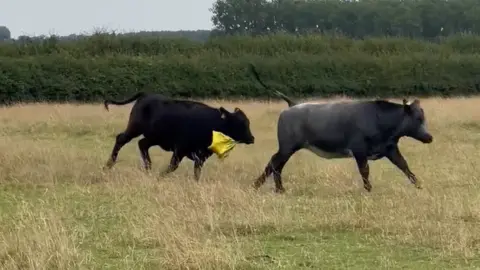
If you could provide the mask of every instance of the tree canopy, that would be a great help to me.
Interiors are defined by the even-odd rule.
[[[276,32],[299,33],[341,33],[349,37],[358,38],[369,36],[402,36],[416,38],[430,38],[464,32],[480,34],[480,2],[476,0],[359,0],[355,1],[337,0],[239,0],[217,0],[211,10],[213,14],[212,21],[217,31],[221,31],[225,34],[246,34],[255,35]]]
[[[9,29],[5,26],[0,26],[0,41],[7,40],[11,38],[11,33]]]

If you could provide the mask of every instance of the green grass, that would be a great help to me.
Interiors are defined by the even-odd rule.
[[[401,141],[401,148],[412,169],[424,183],[424,190],[416,190],[394,166],[385,161],[371,163],[372,193],[367,193],[362,189],[357,170],[352,161],[325,161],[303,150],[294,156],[284,169],[285,195],[273,194],[271,178],[257,193],[249,187],[276,149],[276,118],[285,104],[221,102],[229,110],[237,106],[244,109],[250,118],[257,141],[254,146],[238,146],[224,162],[213,157],[206,163],[200,183],[193,182],[193,163],[185,160],[177,171],[164,178],[157,176],[169,162],[170,154],[152,147],[153,170],[149,174],[140,169],[136,139],[120,151],[118,164],[109,172],[101,169],[107,159],[117,133],[126,126],[129,107],[116,107],[105,113],[101,105],[29,105],[3,109],[0,119],[2,125],[0,147],[0,265],[2,269],[421,269],[472,269],[480,267],[480,229],[478,154],[476,150],[480,145],[476,131],[480,116],[477,109],[478,99],[422,100],[435,141],[432,145],[424,146],[410,140]]]
[[[225,228],[224,234],[234,241],[250,250],[239,264],[240,269],[454,269],[470,269],[480,266],[480,258],[467,261],[459,257],[442,255],[442,251],[428,246],[402,244],[380,234],[363,232],[362,230],[348,231],[341,228],[337,230],[325,227],[301,229],[278,229],[268,226],[253,232],[238,225],[235,229],[237,235],[228,235],[232,228]],[[154,256],[162,251],[157,242],[146,239],[139,239],[127,232],[129,222],[125,214],[137,211],[146,202],[141,200],[141,194],[133,194],[117,196],[98,190],[91,192],[91,188],[82,188],[70,185],[60,186],[52,189],[16,184],[9,184],[2,187],[0,203],[2,227],[11,225],[18,217],[19,207],[24,204],[29,204],[33,207],[52,208],[61,207],[61,218],[67,227],[76,229],[82,237],[76,248],[91,255],[90,261],[82,267],[108,269],[132,269],[129,267],[137,267],[145,269],[159,269],[160,265]],[[59,206],[63,202],[71,203]]]
[[[471,267],[480,265],[480,261],[466,263],[460,259],[454,257],[436,259],[440,251],[426,247],[405,245],[386,240],[372,234],[366,234],[360,231],[356,232],[347,232],[318,229],[310,232],[302,231],[287,234],[283,233],[265,236],[262,240],[265,254],[270,256],[270,261],[261,263],[261,268],[304,269],[442,269],[456,267],[460,267],[464,269],[471,269]]]

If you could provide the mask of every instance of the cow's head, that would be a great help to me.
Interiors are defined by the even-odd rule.
[[[233,113],[227,111],[225,108],[221,107],[219,109],[221,114],[221,118],[225,121],[225,129],[226,135],[230,136],[233,139],[241,143],[249,144],[253,144],[255,139],[251,132],[250,127],[250,122],[248,118],[242,110],[236,107]]]
[[[420,100],[416,99],[412,102],[408,102],[404,98],[403,102],[403,106],[406,114],[406,118],[404,121],[403,131],[406,136],[413,138],[421,142],[426,143],[430,143],[433,141],[433,137],[428,131],[426,127],[426,123],[425,116],[424,112],[420,105]]]

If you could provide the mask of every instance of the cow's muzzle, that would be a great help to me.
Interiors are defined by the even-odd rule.
[[[256,137],[252,136],[247,140],[246,139],[245,144],[254,144],[255,138]]]
[[[427,133],[428,134],[423,135],[420,139],[421,142],[424,143],[429,144],[433,142],[433,136]]]

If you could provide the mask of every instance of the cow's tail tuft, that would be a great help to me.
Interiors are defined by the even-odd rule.
[[[289,107],[292,107],[298,104],[299,103],[297,103],[281,92],[277,90],[274,90],[274,93],[285,101],[286,101]]]

